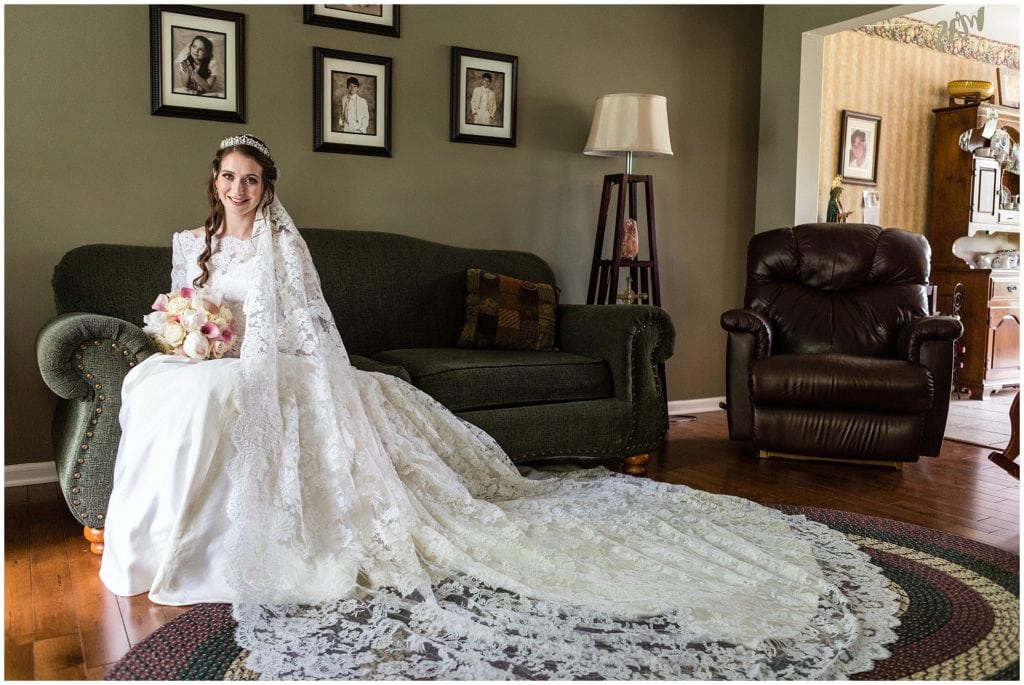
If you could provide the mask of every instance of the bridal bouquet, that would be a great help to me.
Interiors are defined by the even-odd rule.
[[[235,341],[235,332],[232,324],[233,316],[228,307],[222,305],[220,295],[203,288],[196,289],[186,287],[157,297],[152,306],[153,312],[143,317],[145,325],[142,330],[151,337],[162,352],[197,359],[221,358],[231,349]]]

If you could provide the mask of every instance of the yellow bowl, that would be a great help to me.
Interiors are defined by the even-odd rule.
[[[995,93],[995,87],[993,83],[989,81],[975,80],[955,80],[948,83],[947,88],[950,97],[960,97],[971,94],[978,93],[981,98],[989,98]]]

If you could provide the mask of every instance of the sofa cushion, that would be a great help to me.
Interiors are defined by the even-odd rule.
[[[519,279],[470,267],[467,271],[466,318],[458,343],[458,347],[549,351],[555,349],[556,313],[559,296],[552,285]]]
[[[350,362],[352,366],[359,370],[367,372],[381,373],[395,376],[407,382],[411,383],[411,379],[407,371],[403,368],[399,366],[383,363],[358,355],[350,355]]]
[[[925,411],[931,407],[933,396],[932,378],[926,368],[901,360],[865,357],[834,353],[819,354],[785,354],[771,356],[754,362],[751,374],[751,397],[755,404],[781,406],[812,406],[823,409],[862,410],[911,414]]]
[[[614,395],[611,376],[607,364],[602,360],[561,352],[508,351],[504,350],[473,350],[457,348],[418,348],[380,352],[372,357],[376,361],[406,368],[415,385],[455,412],[485,408],[606,398]]]

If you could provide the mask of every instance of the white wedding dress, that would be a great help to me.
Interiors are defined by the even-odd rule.
[[[740,499],[598,470],[521,476],[492,438],[396,377],[356,371],[348,363],[303,242],[277,202],[249,241],[223,239],[215,244],[209,283],[247,323],[241,357],[198,362],[157,353],[136,367],[124,381],[121,420],[123,430],[108,513],[101,579],[116,595],[147,593],[157,603],[231,602],[249,667],[272,679],[502,679],[840,678],[870,668],[895,638],[899,600],[875,565],[842,535],[818,524]],[[172,288],[192,284],[202,240],[187,232],[175,234]]]

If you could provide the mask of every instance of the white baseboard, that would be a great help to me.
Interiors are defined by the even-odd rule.
[[[55,461],[42,462],[23,464],[5,465],[5,487],[22,486],[43,483],[58,482]]]
[[[670,416],[674,415],[703,413],[721,410],[719,403],[725,401],[725,397],[719,397],[701,398],[689,400],[680,400],[668,402],[668,412]]]

